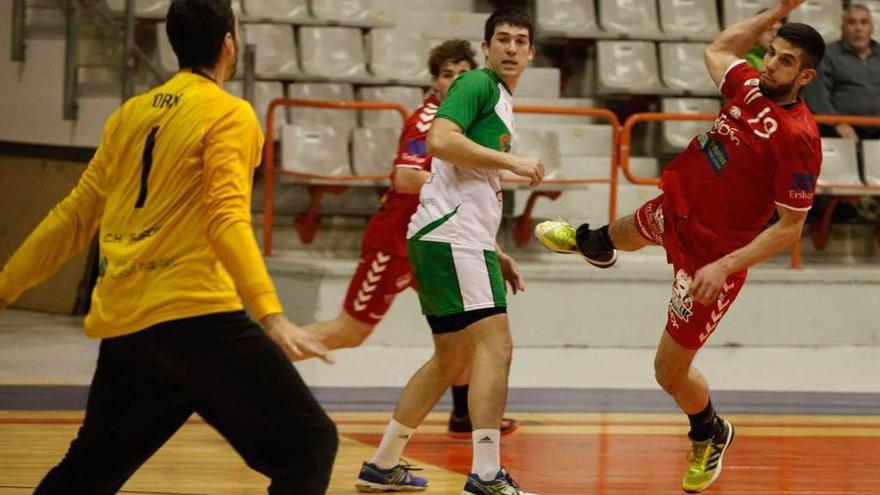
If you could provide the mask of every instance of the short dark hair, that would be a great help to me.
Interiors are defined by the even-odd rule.
[[[532,45],[532,34],[533,32],[532,21],[529,15],[522,10],[514,8],[502,8],[491,15],[485,23],[484,40],[487,44],[490,43],[495,32],[495,28],[500,25],[507,25],[524,28],[528,30],[529,41]]]
[[[235,18],[231,5],[231,0],[174,0],[169,8],[166,20],[166,31],[171,45],[178,59],[180,68],[205,68],[214,66],[221,52],[226,34],[230,33],[235,37]]]
[[[813,69],[817,68],[823,57],[825,52],[825,42],[821,35],[812,27],[803,23],[791,22],[782,26],[777,33],[777,37],[784,39],[793,45],[801,49],[803,53],[802,62],[802,68],[806,68]]]
[[[429,69],[432,76],[438,77],[443,64],[448,62],[457,63],[464,61],[468,62],[473,70],[477,65],[475,58],[476,52],[467,40],[457,39],[453,39],[445,41],[430,51],[428,63]]]

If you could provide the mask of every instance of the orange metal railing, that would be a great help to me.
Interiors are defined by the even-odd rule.
[[[266,256],[271,255],[272,249],[274,214],[274,179],[276,173],[312,179],[325,179],[335,181],[374,180],[387,179],[388,175],[374,176],[330,176],[282,170],[276,171],[275,162],[274,133],[274,117],[275,109],[280,106],[285,107],[294,106],[341,110],[393,110],[398,112],[404,122],[408,119],[409,115],[403,106],[395,103],[354,101],[340,101],[279,98],[271,101],[268,107],[266,121],[266,139],[264,164],[265,170],[263,180],[264,180],[263,213],[264,217],[263,226],[263,251]]]
[[[274,223],[274,179],[276,174],[288,175],[308,179],[326,180],[335,183],[387,179],[388,175],[358,176],[331,176],[284,170],[275,167],[274,132],[274,111],[279,106],[291,106],[343,110],[397,110],[405,122],[408,117],[406,110],[396,103],[347,101],[313,100],[279,98],[270,102],[267,112],[266,123],[266,134],[264,190],[263,204],[264,212],[263,250],[265,255],[272,255],[272,230]],[[616,214],[617,176],[612,173],[616,168],[620,121],[614,113],[606,109],[517,105],[513,110],[518,113],[575,115],[594,117],[608,121],[612,128],[610,177],[605,178],[562,179],[548,179],[541,184],[550,185],[572,185],[596,183],[610,183],[609,214],[609,222]],[[528,183],[523,179],[503,179],[507,183]],[[528,215],[524,215],[523,221],[529,221]]]

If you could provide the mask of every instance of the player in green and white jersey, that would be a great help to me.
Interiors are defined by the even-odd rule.
[[[411,434],[472,359],[473,364],[469,395],[473,448],[472,470],[461,495],[524,495],[500,463],[500,426],[505,405],[512,344],[506,311],[505,281],[515,293],[525,287],[514,260],[498,249],[495,239],[503,211],[499,172],[505,170],[528,179],[533,186],[541,183],[545,171],[539,159],[515,156],[509,153],[514,134],[512,93],[533,55],[531,19],[518,9],[503,9],[488,17],[483,46],[487,68],[464,73],[455,82],[439,108],[427,141],[429,154],[433,156],[431,177],[421,189],[420,204],[408,227],[407,251],[417,282],[421,307],[432,329],[436,353],[412,377],[403,392],[377,452],[371,461],[363,464],[356,487],[364,491],[417,490],[427,488],[427,480],[412,475],[399,459]]]

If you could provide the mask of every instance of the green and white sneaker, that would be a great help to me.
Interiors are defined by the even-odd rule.
[[[534,229],[534,235],[542,245],[553,252],[567,254],[580,254],[591,264],[600,268],[608,268],[616,263],[618,255],[616,250],[610,250],[600,247],[596,239],[599,231],[590,231],[586,237],[588,246],[577,246],[577,231],[581,229],[589,229],[589,224],[584,224],[577,229],[564,219],[540,222]]]
[[[683,490],[688,493],[697,493],[705,491],[716,481],[722,470],[722,463],[723,457],[733,440],[735,435],[734,426],[728,421],[721,418],[721,430],[712,438],[702,442],[692,441],[692,448],[688,455],[689,464],[682,483]]]

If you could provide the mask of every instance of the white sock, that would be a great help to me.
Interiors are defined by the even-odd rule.
[[[391,419],[377,450],[370,462],[381,469],[389,469],[397,465],[404,449],[415,430],[404,425],[393,419]]]
[[[500,429],[480,429],[472,431],[473,452],[472,467],[471,472],[476,474],[484,481],[490,481],[494,479],[500,469]]]

